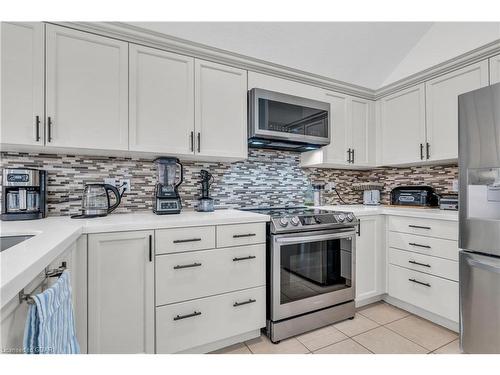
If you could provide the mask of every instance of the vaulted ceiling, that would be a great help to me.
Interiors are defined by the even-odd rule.
[[[500,23],[388,22],[130,22],[135,26],[263,60],[369,88],[376,89],[451,58],[500,38]]]

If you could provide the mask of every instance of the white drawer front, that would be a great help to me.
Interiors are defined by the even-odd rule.
[[[260,223],[234,224],[230,225],[223,225],[217,226],[217,247],[226,247],[261,243],[265,243],[266,239],[266,223],[262,222]]]
[[[198,250],[211,249],[215,248],[215,226],[205,226],[201,227],[192,227],[168,229],[157,230],[155,233],[156,243],[156,254],[164,254]]]
[[[389,216],[389,230],[398,232],[414,234],[438,238],[453,240],[458,240],[458,222],[454,221],[438,220],[420,218]]]
[[[389,295],[456,322],[458,322],[459,316],[459,298],[458,283],[456,282],[434,276],[411,270],[390,264],[388,275],[388,289]],[[416,282],[419,282],[428,285],[423,285]]]
[[[389,262],[392,264],[408,268],[430,274],[456,281],[458,281],[458,262],[450,260],[421,254],[398,249],[390,248],[389,251]]]
[[[389,247],[412,251],[426,255],[434,256],[448,259],[458,261],[458,242],[456,241],[435,238],[396,232],[389,232],[388,237],[388,243]]]
[[[261,328],[265,326],[266,312],[266,295],[265,286],[241,291],[214,296],[181,303],[163,306],[156,309],[156,347],[157,353],[174,353]]]
[[[219,249],[162,255],[156,257],[156,306],[163,305],[232,291],[265,285],[265,277],[266,267],[265,256],[266,252],[265,244],[253,245]]]

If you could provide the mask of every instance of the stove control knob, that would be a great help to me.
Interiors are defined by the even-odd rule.
[[[298,217],[296,216],[295,216],[290,219],[290,223],[294,226],[295,226],[299,225],[300,221]]]
[[[337,220],[341,223],[343,223],[345,221],[346,217],[347,216],[343,213],[341,213],[337,215]]]
[[[278,221],[280,226],[282,227],[286,227],[288,225],[288,221],[286,217],[280,217]]]
[[[353,213],[348,213],[346,219],[347,217],[347,221],[349,222],[352,222],[354,220],[354,216]]]

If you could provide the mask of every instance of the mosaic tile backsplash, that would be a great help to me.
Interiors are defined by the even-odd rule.
[[[206,168],[215,178],[211,195],[215,200],[216,207],[250,207],[280,205],[302,205],[310,182],[335,182],[338,190],[344,201],[349,204],[362,204],[362,192],[352,190],[352,183],[374,181],[384,183],[384,189],[382,193],[382,203],[388,203],[390,190],[394,187],[404,185],[428,184],[434,187],[438,193],[445,194],[451,191],[453,180],[458,178],[458,169],[456,165],[425,166],[402,168],[379,168],[367,171],[309,168],[300,168],[300,154],[286,151],[262,150],[251,149],[247,160],[234,163],[204,162],[182,161],[185,169],[184,183],[179,187],[184,207],[189,208],[195,207],[199,191],[199,171]],[[0,167],[28,167],[48,170],[48,201],[49,215],[54,216],[80,213],[82,187],[87,183],[102,183],[104,178],[131,179],[131,192],[124,195],[121,206],[115,211],[123,213],[140,210],[151,210],[153,193],[156,180],[156,171],[152,160],[136,158],[104,157],[46,154],[37,154],[2,152]],[[337,204],[339,200],[335,192],[325,192],[324,196],[325,204]]]

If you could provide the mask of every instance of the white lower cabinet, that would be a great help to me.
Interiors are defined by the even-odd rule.
[[[266,310],[266,251],[265,222],[156,230],[156,245],[159,250],[156,254],[156,353],[171,353],[184,352],[201,353],[214,350],[259,335],[259,330],[265,326]]]
[[[188,252],[156,256],[156,305],[162,305],[227,292],[228,288],[235,290],[245,289],[259,285],[265,285],[265,257],[266,251],[264,243],[256,245]]]
[[[94,234],[88,235],[88,353],[154,353],[154,272],[153,231],[133,231],[125,232]]]
[[[435,314],[441,316],[454,322],[458,322],[459,315],[458,292],[458,283],[450,280],[416,271],[395,265],[389,263],[388,282],[388,292],[390,296],[394,297]]]
[[[458,296],[458,243],[457,239],[458,225],[457,221],[437,220],[408,217],[389,216],[388,221],[388,275],[388,296],[409,305],[405,306],[417,314],[423,314],[425,318],[433,320],[450,328],[457,329],[459,311]]]
[[[156,345],[157,353],[175,353],[185,351],[197,352],[197,347],[255,330],[265,326],[266,312],[266,293],[265,286],[260,287],[174,304],[158,307],[156,313]]]
[[[361,306],[365,304],[373,302],[373,299],[381,295],[385,292],[384,288],[385,284],[385,262],[383,240],[383,230],[384,218],[378,214],[377,216],[361,217],[358,229],[359,233],[356,239],[356,268],[355,273],[356,305]]]

